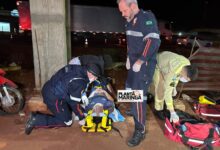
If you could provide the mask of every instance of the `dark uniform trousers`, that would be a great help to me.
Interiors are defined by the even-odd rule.
[[[54,115],[50,115],[38,113],[36,115],[36,120],[35,127],[54,127],[69,126],[64,123],[65,122],[71,122],[72,120],[72,112],[70,108],[65,101],[56,97],[51,90],[52,89],[49,84],[45,84],[42,90],[42,94],[44,101],[48,108],[53,114]],[[77,106],[77,102],[75,102],[76,108]]]
[[[141,69],[139,72],[134,72],[132,69],[133,64],[134,64],[137,59],[138,58],[136,58],[129,56],[131,64],[131,68],[128,72],[128,75],[126,83],[126,88],[130,88],[133,90],[143,90],[144,100],[143,102],[136,102],[131,104],[131,110],[134,118],[135,124],[135,128],[139,130],[143,130],[145,129],[146,119],[146,114],[147,100],[147,96],[149,85],[151,84],[155,69],[157,61],[156,60],[156,52],[149,60],[147,63],[142,64]],[[152,39],[153,42],[151,48],[156,50],[157,51],[159,40]]]
[[[35,128],[36,127],[45,127],[66,126],[70,126],[72,123],[72,111],[78,116],[80,120],[84,118],[84,115],[78,101],[73,100],[71,99],[78,98],[78,100],[81,95],[81,91],[85,88],[89,80],[87,78],[86,72],[86,68],[81,66],[73,65],[67,65],[62,68],[45,83],[42,89],[42,94],[44,102],[47,106],[49,110],[54,114],[52,115],[42,114],[38,113],[34,115],[36,119],[34,123]],[[70,94],[74,98],[70,99]]]

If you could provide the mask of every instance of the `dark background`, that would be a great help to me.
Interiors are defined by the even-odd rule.
[[[139,6],[141,8],[147,10],[151,10],[154,12],[158,19],[166,20],[168,21],[172,21],[173,23],[174,28],[179,29],[187,29],[192,28],[203,27],[218,28],[220,25],[220,14],[219,1],[217,0],[138,0]],[[116,0],[71,0],[71,4],[74,5],[85,5],[96,6],[113,7],[117,7]],[[16,9],[16,0],[0,0],[0,9],[4,9],[9,10]]]
[[[168,21],[172,21],[174,26],[177,28],[184,29],[200,27],[205,27],[218,28],[220,25],[220,16],[219,1],[217,0],[138,0],[139,6],[141,8],[147,10],[151,10],[154,12],[158,19],[166,20]],[[89,5],[93,5],[117,7],[116,0],[106,0],[108,1],[100,0],[72,0],[71,2],[72,4]]]

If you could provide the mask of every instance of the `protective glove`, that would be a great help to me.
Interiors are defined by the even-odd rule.
[[[143,63],[143,61],[139,60],[137,60],[133,66],[133,68],[132,68],[134,72],[139,72]]]
[[[82,103],[86,106],[89,104],[89,100],[87,96],[85,95],[87,94],[82,94],[81,99]]]
[[[128,56],[127,58],[126,65],[126,69],[129,70],[130,68],[130,61]]]
[[[170,122],[171,122],[175,123],[179,121],[179,117],[176,113],[175,110],[174,112],[170,112]]]
[[[83,119],[78,122],[80,126],[81,124],[81,126],[85,125],[85,119]]]
[[[177,95],[177,91],[175,87],[174,88],[172,92],[172,95],[173,97]]]

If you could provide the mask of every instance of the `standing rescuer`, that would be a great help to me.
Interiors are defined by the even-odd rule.
[[[128,51],[127,52],[127,58],[126,67],[129,71],[128,72],[128,76],[126,82],[126,89],[139,90],[143,90],[144,98],[144,102],[136,102],[132,103],[131,107],[131,111],[134,118],[135,126],[134,134],[127,144],[131,147],[138,145],[145,138],[146,108],[146,104],[148,87],[152,80],[156,64],[156,55],[160,45],[160,37],[156,19],[154,15],[151,11],[144,11],[139,9],[137,2],[137,0],[117,0],[119,10],[122,14],[122,15],[126,20],[125,29],[126,27],[127,47]]]
[[[176,87],[179,81],[184,82],[188,82],[196,79],[198,75],[198,70],[196,66],[191,65],[189,60],[185,57],[172,52],[166,51],[157,54],[157,64],[154,75],[153,82],[153,83],[155,87],[155,112],[156,116],[163,120],[165,117],[163,109],[164,109],[164,100],[167,108],[170,112],[170,121],[176,122],[180,120],[174,109],[173,102],[173,97],[171,96],[175,96],[176,91]]]

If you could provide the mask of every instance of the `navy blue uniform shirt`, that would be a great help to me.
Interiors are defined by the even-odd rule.
[[[85,67],[77,65],[67,65],[61,69],[54,75],[52,77],[49,82],[50,82],[51,88],[55,95],[61,99],[77,101],[80,102],[81,100],[81,95],[82,91],[86,88],[88,83],[89,83],[89,80],[87,76],[87,72]]]
[[[128,55],[132,64],[134,64],[137,59],[139,59],[145,62],[146,62],[150,59],[152,55],[156,54],[153,50],[155,49],[150,49],[151,43],[147,40],[150,38],[157,39],[160,41],[158,28],[157,21],[154,15],[151,11],[146,11],[140,10],[134,17],[131,21],[126,23],[125,28],[126,26],[126,31],[128,50]]]

